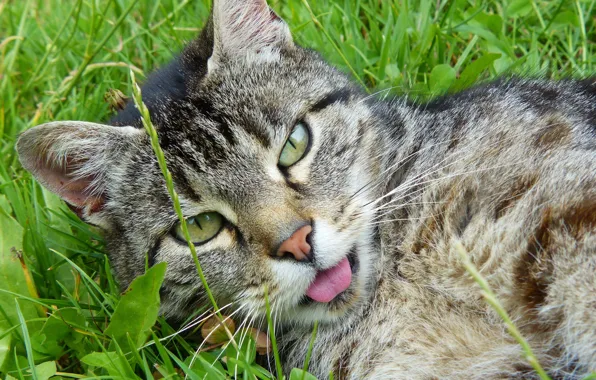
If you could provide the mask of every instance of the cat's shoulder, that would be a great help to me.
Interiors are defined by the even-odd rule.
[[[448,93],[421,104],[426,112],[439,112],[454,109],[465,109],[474,104],[488,105],[493,104],[508,104],[512,106],[521,106],[536,109],[551,107],[556,104],[562,105],[569,104],[577,105],[578,101],[591,106],[596,113],[596,77],[578,80],[574,79],[548,80],[549,79],[512,76],[507,77],[501,77],[491,81],[477,84],[465,90],[454,93]]]

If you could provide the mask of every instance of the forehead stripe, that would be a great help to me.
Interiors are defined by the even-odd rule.
[[[214,106],[211,100],[203,97],[199,97],[194,99],[193,100],[194,105],[206,116],[211,120],[217,124],[217,130],[227,142],[230,146],[234,146],[236,143],[236,138],[232,129],[228,124],[221,116]]]
[[[342,88],[342,89],[334,91],[326,95],[311,107],[310,112],[318,112],[333,104],[338,103],[346,103],[350,100],[351,92],[349,88]]]

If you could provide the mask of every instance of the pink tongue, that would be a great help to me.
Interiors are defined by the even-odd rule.
[[[306,293],[307,296],[318,302],[326,303],[331,301],[339,294],[348,288],[351,282],[352,273],[348,259],[346,257],[336,266],[321,272],[317,273],[315,280],[309,287]]]

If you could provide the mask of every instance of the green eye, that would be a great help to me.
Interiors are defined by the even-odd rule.
[[[187,219],[187,226],[190,237],[193,243],[198,244],[206,243],[217,235],[223,227],[224,221],[223,217],[218,212],[206,212],[208,213],[203,213],[191,218]],[[178,223],[173,232],[175,237],[180,240],[186,242],[180,223]]]
[[[282,167],[289,167],[293,165],[303,158],[309,145],[310,138],[308,129],[304,123],[298,123],[294,128],[281,153],[279,158],[278,165]]]

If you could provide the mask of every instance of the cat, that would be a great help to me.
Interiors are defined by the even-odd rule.
[[[320,321],[309,371],[323,379],[333,372],[337,379],[537,378],[521,349],[463,267],[457,247],[461,244],[531,345],[539,361],[552,377],[576,379],[596,370],[596,81],[505,78],[420,104],[400,98],[382,100],[366,94],[349,77],[326,63],[317,53],[294,44],[288,25],[261,0],[216,0],[205,29],[170,64],[153,74],[143,87],[143,95],[156,128],[209,286],[220,305],[232,303],[242,318],[255,321],[265,316],[265,288],[275,317],[284,372],[302,366],[314,321]],[[169,263],[161,295],[163,315],[182,320],[207,301],[138,111],[131,102],[107,125],[78,121],[55,121],[22,133],[16,146],[22,163],[46,188],[60,195],[84,220],[104,230],[111,262],[123,289],[145,270],[146,256],[150,264]]]

